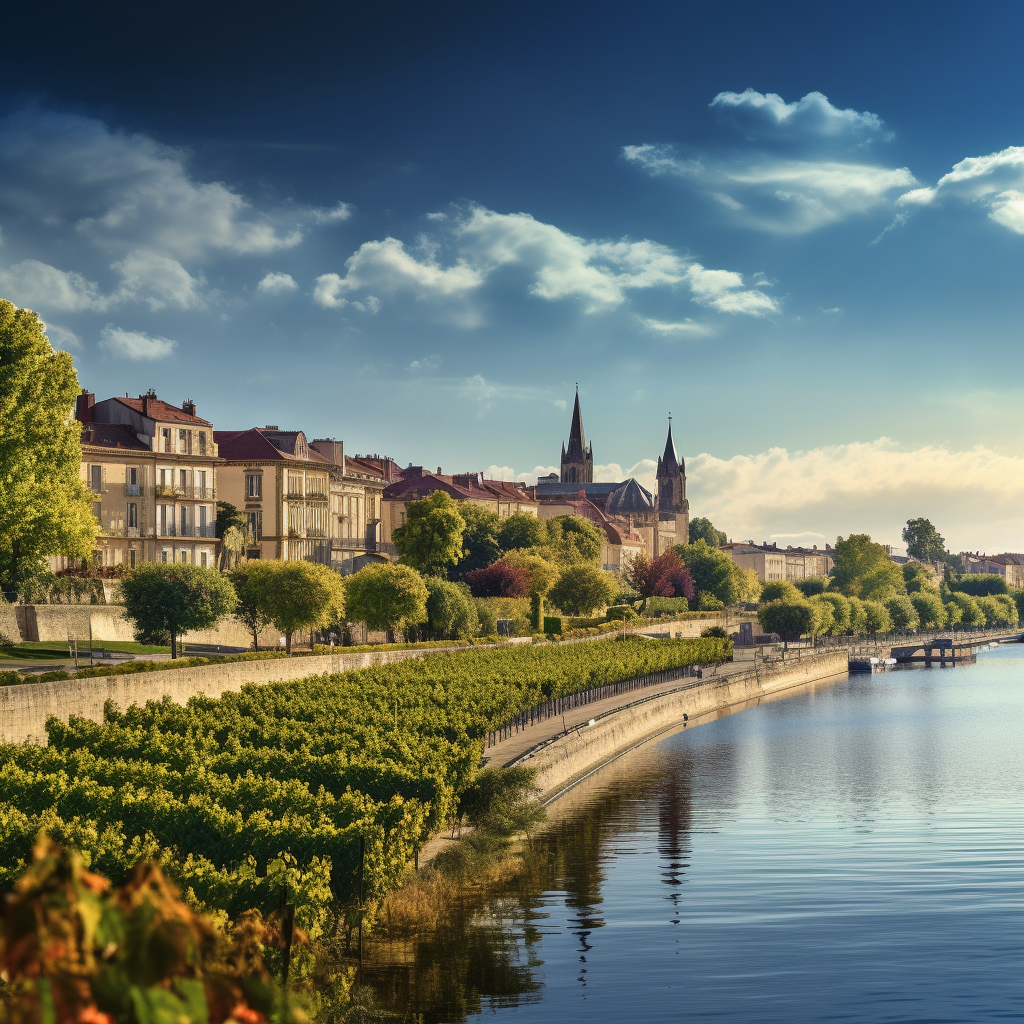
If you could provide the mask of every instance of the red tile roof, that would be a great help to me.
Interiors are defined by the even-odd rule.
[[[148,452],[152,450],[145,444],[128,428],[121,425],[90,422],[82,426],[81,444],[97,447],[123,449]]]
[[[436,474],[420,471],[413,475],[406,476],[385,488],[384,497],[388,499],[414,500],[439,490],[450,494],[455,500],[502,501],[531,505],[537,503],[524,492],[511,483],[483,479],[482,474]]]
[[[206,426],[212,426],[211,422],[185,412],[180,408],[155,397],[146,396],[147,410],[144,414],[152,419],[165,422],[174,422],[191,423]],[[143,415],[143,398],[132,398],[115,396],[115,400]]]
[[[315,454],[317,458],[303,459],[283,451],[274,445],[262,429],[256,428],[240,431],[214,431],[214,439],[217,444],[220,457],[229,461],[259,462],[278,461],[297,463],[316,462],[321,464],[329,461],[313,451],[309,452],[311,456]]]

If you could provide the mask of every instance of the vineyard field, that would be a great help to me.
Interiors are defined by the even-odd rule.
[[[103,725],[83,719],[48,723],[49,746],[3,745],[0,754],[0,889],[8,890],[31,858],[32,844],[41,828],[58,842],[79,848],[94,869],[119,882],[140,857],[156,857],[196,906],[232,916],[248,908],[274,905],[281,882],[287,881],[304,927],[315,931],[316,916],[327,901],[351,904],[357,882],[360,840],[365,841],[364,896],[372,901],[396,887],[416,849],[455,814],[459,798],[478,770],[486,733],[539,701],[657,671],[725,660],[732,648],[728,641],[711,638],[692,640],[609,640],[559,646],[511,647],[432,654],[422,659],[343,674],[245,688],[218,698],[192,698],[185,707],[166,700],[121,712],[108,706]]]

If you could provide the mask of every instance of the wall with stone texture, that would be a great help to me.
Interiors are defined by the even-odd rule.
[[[181,704],[199,694],[214,697],[229,691],[238,692],[245,684],[295,680],[315,675],[341,672],[403,661],[444,649],[435,648],[426,650],[399,650],[332,654],[208,665],[141,673],[14,685],[0,688],[0,740],[7,742],[25,742],[46,743],[45,722],[50,715],[66,722],[73,714],[102,723],[104,702],[111,699],[120,709],[167,697]]]
[[[646,699],[596,720],[594,725],[570,732],[516,762],[534,768],[542,799],[550,799],[575,781],[652,736],[682,724],[684,713],[693,719],[729,706],[754,700],[785,689],[846,674],[848,670],[848,655],[844,650],[758,666],[750,671],[724,677],[720,680],[708,679],[665,694]]]

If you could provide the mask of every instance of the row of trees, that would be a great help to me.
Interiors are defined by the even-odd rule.
[[[896,630],[1015,625],[1024,606],[1024,592],[1012,596],[1002,577],[969,575],[958,578],[954,573],[941,580],[932,566],[913,561],[901,566],[891,560],[884,547],[863,534],[837,540],[834,567],[830,576],[794,581],[769,582],[763,588],[757,616],[762,629],[791,640],[806,635],[876,634]]]

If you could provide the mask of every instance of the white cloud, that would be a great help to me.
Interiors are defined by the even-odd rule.
[[[344,308],[356,292],[370,288],[385,294],[411,293],[417,300],[448,301],[463,326],[478,325],[481,316],[468,302],[491,277],[503,267],[521,267],[529,275],[528,293],[548,301],[573,298],[582,300],[586,313],[622,306],[632,292],[656,288],[689,287],[695,301],[723,312],[761,316],[778,308],[774,300],[761,292],[745,288],[740,274],[730,271],[709,270],[659,243],[648,240],[588,241],[525,214],[501,214],[475,206],[467,215],[447,229],[444,242],[454,253],[446,265],[439,260],[440,241],[422,237],[418,253],[410,252],[402,241],[392,238],[364,243],[346,263],[346,274],[326,273],[317,278],[313,300],[327,308]]]
[[[954,549],[1020,550],[1024,531],[1024,459],[982,447],[958,452],[937,445],[908,450],[885,438],[873,442],[844,444],[794,452],[776,448],[759,454],[720,459],[705,453],[687,459],[688,491],[693,515],[706,515],[733,538],[761,540],[784,533],[824,535],[833,544],[835,536],[864,531],[883,542],[896,543],[906,519],[922,515],[932,519]]]
[[[505,466],[490,465],[484,472],[485,477],[489,479],[504,481],[515,481],[515,472],[513,468]]]
[[[493,408],[493,398],[497,392],[497,386],[487,381],[481,374],[477,374],[464,380],[462,384],[462,393],[464,397],[476,402],[478,409],[478,414],[482,415]]]
[[[264,294],[284,294],[298,289],[298,284],[289,274],[281,272],[269,272],[258,282],[257,291]]]
[[[59,310],[72,312],[91,311],[104,311],[110,304],[110,298],[102,294],[98,284],[75,272],[67,272],[33,259],[29,259],[13,265],[5,270],[0,270],[0,291],[21,307],[39,310]]]
[[[681,322],[670,322],[641,317],[640,322],[651,333],[667,337],[676,336],[704,336],[712,333],[710,328],[705,325],[696,322],[688,318]]]
[[[948,196],[970,202],[978,202],[988,209],[989,218],[1016,233],[1024,234],[1024,146],[1011,146],[1001,151],[979,157],[969,157],[959,162],[933,186],[909,191],[901,196],[897,201],[900,206],[932,206]]]
[[[866,138],[884,134],[884,123],[875,113],[836,108],[821,92],[812,91],[797,101],[787,104],[779,95],[772,93],[763,94],[749,88],[742,93],[721,92],[709,104],[725,119],[748,131],[759,131],[769,136],[833,138],[847,136]]]
[[[45,326],[46,333],[51,343],[55,349],[65,350],[70,349],[81,349],[82,345],[81,340],[73,331],[58,325],[47,323]]]
[[[144,302],[154,311],[170,306],[182,309],[200,308],[205,304],[198,290],[202,280],[192,277],[178,261],[151,251],[137,250],[132,252],[121,262],[111,266],[121,274],[122,282],[112,302],[135,300]]]
[[[429,371],[436,371],[441,365],[441,359],[437,353],[409,362],[407,369],[412,372]]]
[[[100,348],[112,356],[137,361],[148,361],[163,358],[171,354],[175,348],[177,343],[173,340],[161,337],[152,337],[142,332],[134,332],[108,325],[101,332]]]
[[[532,471],[524,472],[519,474],[515,477],[516,481],[523,482],[531,485],[536,484],[538,478],[548,476],[553,473],[558,476],[560,472],[560,467],[556,466],[536,466]]]
[[[334,207],[328,208],[319,208],[311,211],[314,222],[320,225],[338,223],[343,222],[351,218],[353,209],[350,204],[343,202],[338,202]]]

